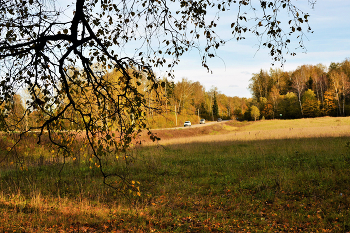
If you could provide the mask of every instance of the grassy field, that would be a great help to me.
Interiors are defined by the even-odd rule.
[[[53,162],[27,166],[23,169],[12,169],[10,164],[2,164],[0,175],[0,232],[178,232],[350,232],[350,118],[318,118],[312,119],[262,121],[256,122],[229,122],[198,128],[154,131],[163,139],[158,143],[152,144],[146,141],[142,147],[134,148],[132,152],[135,159],[125,171],[116,163],[112,169],[127,174],[131,182],[140,187],[141,195],[130,192],[122,194],[102,185],[102,180],[98,168],[91,166],[89,159],[82,154],[78,163],[74,158],[68,161],[61,172],[62,165]],[[32,151],[39,150],[36,156],[52,161],[52,149],[47,147],[34,147]],[[9,139],[3,137],[1,146],[5,146]]]

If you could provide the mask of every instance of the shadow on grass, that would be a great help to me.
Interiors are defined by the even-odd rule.
[[[238,231],[252,227],[256,230],[266,231],[275,230],[298,231],[310,231],[321,229],[336,231],[348,231],[350,224],[350,190],[350,156],[347,137],[313,138],[243,141],[197,142],[160,146],[145,146],[136,149],[133,153],[135,159],[128,164],[126,176],[133,181],[140,181],[141,197],[131,195],[139,211],[137,215],[117,213],[112,220],[106,216],[97,220],[100,227],[110,220],[120,224],[121,219],[127,220],[122,227],[128,222],[139,228],[178,231],[198,228],[208,232],[214,229],[218,231]],[[4,194],[10,196],[19,192],[28,199],[35,191],[46,197],[67,198],[73,200],[87,200],[92,205],[100,203],[114,205],[121,203],[127,205],[127,201],[112,190],[102,185],[100,173],[97,168],[90,169],[91,164],[82,160],[79,164],[68,163],[59,175],[60,165],[45,166],[28,168],[28,171],[11,171],[1,172],[0,187]],[[110,172],[126,171],[120,165],[111,162],[106,168]],[[48,216],[62,215],[62,211],[46,210]],[[30,216],[40,210],[23,211],[24,207],[19,212]],[[67,227],[79,220],[69,221],[78,217],[66,217]],[[6,204],[7,209],[14,208]]]

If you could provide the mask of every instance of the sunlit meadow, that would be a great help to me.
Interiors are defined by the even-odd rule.
[[[0,183],[0,231],[9,232],[203,232],[273,232],[277,231],[296,232],[350,232],[350,118],[326,118],[260,121],[251,123],[232,121],[209,125],[199,128],[192,128],[169,130],[154,130],[161,139],[158,143],[151,143],[144,138],[143,144],[132,149],[131,153],[135,159],[129,166],[127,172],[128,178],[140,186],[141,196],[131,192],[119,193],[102,185],[102,179],[98,169],[87,155],[88,148],[76,142],[76,155],[68,159],[64,167],[51,147],[35,145],[34,137],[26,138],[27,142],[17,152],[23,154],[23,160],[21,165],[9,159],[1,162]],[[2,134],[1,145],[1,154],[6,153],[6,147],[12,143],[10,138]]]

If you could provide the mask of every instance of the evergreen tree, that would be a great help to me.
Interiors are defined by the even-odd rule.
[[[213,104],[212,109],[214,118],[218,117],[219,114],[218,105],[215,92],[214,91]]]

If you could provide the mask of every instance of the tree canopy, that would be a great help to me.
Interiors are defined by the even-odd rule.
[[[210,70],[206,60],[216,56],[217,49],[230,39],[242,40],[248,32],[256,36],[260,47],[266,47],[272,60],[284,63],[286,54],[295,55],[295,50],[290,48],[289,44],[294,38],[303,48],[303,37],[305,32],[311,31],[308,21],[309,15],[298,8],[297,4],[290,0],[272,1],[229,0],[225,1],[196,0],[192,1],[142,0],[121,1],[105,0],[75,0],[73,4],[63,5],[62,1],[50,0],[3,0],[0,6],[0,23],[1,27],[0,52],[1,71],[0,100],[4,110],[1,119],[6,118],[19,90],[25,89],[29,95],[22,117],[16,117],[17,121],[24,122],[29,113],[41,114],[41,121],[27,126],[23,132],[39,130],[39,140],[46,131],[53,144],[60,147],[65,155],[69,154],[69,141],[61,138],[75,135],[61,132],[69,129],[66,122],[79,126],[99,163],[105,179],[110,176],[103,170],[102,159],[105,154],[125,152],[141,129],[147,128],[144,117],[147,106],[147,95],[140,91],[146,89],[148,94],[166,83],[158,81],[152,69],[156,67],[164,67],[169,77],[184,54],[193,49],[198,49],[203,67]],[[220,23],[233,33],[228,39],[217,33],[216,29]],[[229,23],[221,21],[221,16],[229,11],[232,17]],[[109,125],[117,125],[115,132],[111,132]],[[151,133],[152,139],[158,139]],[[316,2],[307,0],[312,5]]]
[[[258,105],[262,115],[267,119],[272,119],[277,117],[287,119],[305,117],[330,116],[348,116],[350,113],[349,97],[350,89],[350,75],[349,71],[350,63],[348,58],[339,63],[332,62],[328,68],[321,64],[315,65],[303,65],[299,67],[294,71],[286,72],[279,69],[272,70],[271,68],[269,72],[261,70],[258,74],[253,74],[249,88],[257,105]]]

